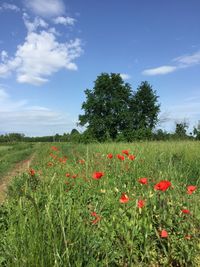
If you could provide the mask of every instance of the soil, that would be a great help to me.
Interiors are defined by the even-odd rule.
[[[0,181],[0,203],[3,203],[6,197],[6,191],[9,184],[14,177],[18,176],[23,173],[27,171],[30,167],[30,165],[34,157],[34,155],[32,155],[32,156],[25,160],[18,162],[11,171],[8,172]]]

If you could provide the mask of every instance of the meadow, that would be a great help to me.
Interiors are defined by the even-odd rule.
[[[0,145],[0,182],[3,177],[5,173],[6,173],[14,167],[16,163],[17,163],[25,159],[33,153],[35,149],[36,145],[32,143],[12,143],[8,144],[6,143]]]
[[[176,142],[149,142],[93,144],[88,145],[64,143],[51,144],[49,143],[38,145],[30,170],[14,178],[8,189],[8,195],[0,209],[0,266],[27,267],[55,267],[66,266],[77,267],[86,266],[90,267],[117,266],[125,267],[192,266],[199,266],[200,258],[200,215],[199,204],[200,196],[199,192],[200,176],[200,142],[178,141]]]

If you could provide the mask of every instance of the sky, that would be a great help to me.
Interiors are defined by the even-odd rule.
[[[76,128],[83,132],[84,128],[77,128],[78,115],[83,113],[81,106],[85,98],[84,90],[93,88],[95,79],[103,72],[112,73],[120,73],[125,82],[130,83],[134,92],[142,81],[148,81],[159,97],[159,101],[161,105],[160,120],[158,127],[172,132],[175,128],[175,123],[184,121],[190,124],[190,131],[200,118],[200,0],[194,0],[108,0],[9,0],[0,0],[0,133],[18,132],[30,136],[41,136],[67,133]]]

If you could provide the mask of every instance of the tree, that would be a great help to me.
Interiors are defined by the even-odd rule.
[[[102,141],[109,137],[115,139],[118,133],[123,131],[127,126],[129,114],[130,99],[132,94],[130,85],[124,82],[119,74],[111,73],[112,74],[103,73],[96,79],[93,90],[85,89],[86,101],[82,105],[82,109],[84,110],[84,114],[79,116],[79,124],[82,126],[86,125],[88,132],[98,140]]]
[[[131,126],[134,130],[143,129],[147,129],[152,130],[156,125],[158,121],[158,116],[160,109],[160,104],[158,104],[158,96],[156,95],[156,91],[153,91],[152,87],[147,81],[143,81],[140,85],[137,90],[134,94],[131,101],[130,108],[130,116],[131,114],[130,120]]]
[[[179,138],[187,138],[187,134],[188,124],[185,122],[179,122],[181,123],[176,123],[175,136],[177,136]]]
[[[196,140],[200,140],[200,121],[198,121],[198,123],[197,127],[194,127],[193,129],[193,133],[195,137]]]

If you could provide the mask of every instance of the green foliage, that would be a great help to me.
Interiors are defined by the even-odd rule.
[[[79,116],[79,124],[83,126],[86,125],[88,129],[97,140],[102,141],[110,139],[114,140],[117,138],[119,141],[119,136],[123,136],[128,141],[135,139],[142,139],[144,133],[146,139],[146,135],[143,131],[151,131],[155,126],[158,120],[158,114],[160,110],[160,106],[157,103],[158,97],[150,85],[146,82],[142,82],[137,91],[133,94],[130,85],[124,82],[119,74],[111,73],[110,75],[106,73],[103,73],[97,77],[93,90],[85,89],[86,100],[82,105],[82,109],[84,110],[84,114]],[[137,130],[137,132],[132,133],[130,132]],[[140,131],[142,135],[140,136]]]
[[[158,115],[160,110],[160,106],[161,105],[157,104],[158,99],[158,96],[156,95],[156,91],[153,91],[152,86],[146,81],[141,83],[137,90],[134,94],[131,100],[130,111],[131,109],[131,120],[132,118],[131,124],[133,128],[134,129],[138,130],[139,129],[148,129],[152,130],[156,125],[158,121]]]
[[[175,136],[180,139],[185,139],[187,136],[187,130],[188,126],[186,122],[182,122],[180,123],[176,123]]]
[[[194,135],[196,140],[200,140],[200,120],[197,126],[198,127],[194,127],[193,132]]]
[[[97,77],[93,90],[85,90],[86,97],[86,101],[82,104],[82,108],[86,114],[79,116],[79,122],[81,126],[88,124],[87,128],[88,128],[96,138],[100,141],[106,141],[108,134],[110,138],[115,139],[119,131],[123,131],[127,126],[127,118],[129,107],[129,102],[131,94],[131,89],[130,85],[124,82],[119,74],[111,73],[110,75],[106,73],[102,73],[101,75]]]

